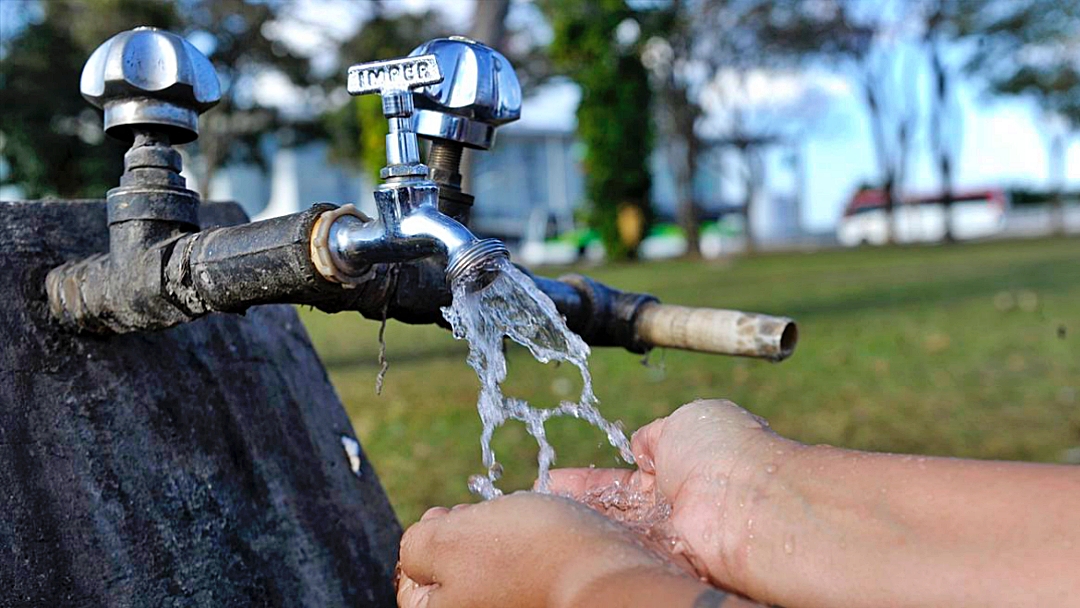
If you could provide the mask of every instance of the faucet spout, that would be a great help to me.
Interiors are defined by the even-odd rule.
[[[405,239],[413,239],[431,243],[438,253],[444,255],[448,262],[456,257],[473,243],[479,240],[470,230],[460,223],[438,211],[434,206],[425,205],[418,208],[402,220],[400,226],[401,237]]]
[[[378,214],[376,219],[365,219],[355,215],[342,215],[334,219],[326,234],[331,261],[341,275],[359,277],[373,264],[409,262],[431,256],[439,256],[446,260],[446,276],[450,281],[498,257],[508,258],[507,248],[497,239],[480,239],[462,224],[438,210],[438,185],[425,179],[411,179],[386,183],[375,192]]]

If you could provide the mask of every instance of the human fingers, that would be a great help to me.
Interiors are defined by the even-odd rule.
[[[423,519],[409,527],[402,536],[399,553],[399,564],[404,576],[421,586],[429,585],[435,582],[434,573],[434,567],[438,557],[433,547],[436,534],[444,517],[435,516]]]
[[[617,483],[630,484],[636,472],[630,469],[598,468],[568,468],[552,470],[549,484],[549,488],[552,494],[567,496],[576,500],[580,500],[593,489],[609,487]]]
[[[668,417],[672,422],[681,425],[691,422],[695,426],[723,423],[732,424],[744,429],[760,429],[769,427],[767,420],[726,399],[699,399],[683,405]]]
[[[437,518],[445,515],[450,512],[450,509],[440,506],[430,508],[421,516],[420,521],[424,521]]]
[[[655,472],[655,454],[659,440],[668,418],[659,418],[640,428],[631,435],[631,449],[639,469],[650,474]]]
[[[397,593],[396,597],[399,608],[431,608],[430,603],[432,593],[439,587],[435,584],[429,585],[421,585],[402,573],[399,577]]]

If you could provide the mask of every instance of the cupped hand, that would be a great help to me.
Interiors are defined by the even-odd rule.
[[[576,605],[592,584],[626,571],[639,575],[681,576],[660,557],[641,544],[631,532],[583,505],[563,497],[523,492],[472,505],[460,505],[452,509],[434,507],[404,533],[401,545],[398,601],[401,608],[498,607],[513,606],[522,608]]]
[[[753,503],[759,498],[769,474],[800,445],[777,435],[769,429],[767,422],[729,401],[717,400],[699,400],[683,406],[667,417],[659,419],[641,428],[633,435],[631,445],[639,469],[563,469],[551,471],[551,491],[585,502],[602,511],[611,506],[596,499],[615,483],[643,494],[652,494],[670,503],[671,513],[660,534],[677,561],[685,560],[697,576],[704,577],[714,585],[737,591],[743,588],[744,569],[748,540],[753,538]],[[611,514],[622,520],[626,514]]]

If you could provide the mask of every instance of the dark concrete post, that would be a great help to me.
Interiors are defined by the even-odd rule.
[[[400,529],[372,468],[361,450],[359,470],[353,472],[345,446],[358,447],[349,421],[292,307],[282,305],[255,307],[245,315],[214,315],[159,332],[101,336],[67,332],[50,316],[44,290],[46,273],[62,262],[109,250],[104,201],[0,202],[0,491],[0,606],[393,606],[392,581]],[[235,205],[203,205],[200,211],[202,227],[240,223],[246,219]]]

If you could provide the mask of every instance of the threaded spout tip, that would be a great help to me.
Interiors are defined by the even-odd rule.
[[[488,265],[500,258],[509,259],[509,252],[505,245],[497,239],[483,239],[475,242],[452,256],[448,263],[446,273],[448,278],[452,284],[458,280]]]

